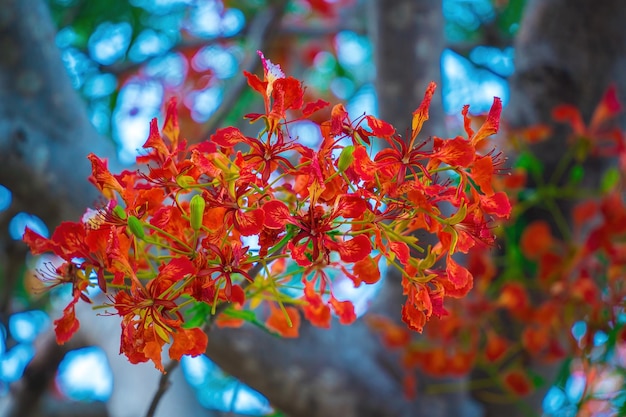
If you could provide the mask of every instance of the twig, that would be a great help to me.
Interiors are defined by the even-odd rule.
[[[172,372],[178,367],[180,363],[179,361],[171,360],[164,368],[164,372],[161,376],[159,382],[157,390],[154,395],[151,402],[150,406],[146,414],[146,417],[153,417],[160,401],[168,389],[170,385],[169,379]]]
[[[203,136],[207,137],[224,119],[232,109],[243,93],[247,85],[246,79],[242,74],[244,70],[251,73],[256,72],[260,66],[260,61],[256,55],[256,50],[264,50],[271,41],[279,33],[274,29],[279,26],[286,9],[287,0],[277,0],[270,3],[270,6],[256,16],[250,25],[247,38],[248,42],[246,57],[242,63],[242,69],[227,87],[227,93],[223,99],[221,105],[203,126],[205,133]]]

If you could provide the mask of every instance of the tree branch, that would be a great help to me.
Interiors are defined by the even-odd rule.
[[[275,29],[279,24],[284,14],[288,2],[285,0],[275,0],[270,2],[266,10],[258,14],[250,26],[245,57],[241,65],[241,70],[224,89],[225,94],[219,107],[215,112],[203,126],[203,130],[206,132],[203,136],[207,137],[217,128],[232,109],[247,87],[247,81],[242,71],[253,73],[260,69],[261,63],[256,53],[257,50],[266,50],[266,47],[277,34]]]

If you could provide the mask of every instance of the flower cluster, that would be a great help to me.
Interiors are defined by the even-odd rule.
[[[466,253],[474,247],[492,245],[494,238],[489,222],[494,217],[507,218],[511,208],[506,195],[493,189],[494,176],[503,160],[496,152],[481,154],[476,145],[498,130],[501,102],[496,98],[486,121],[476,133],[472,130],[467,106],[463,111],[467,136],[445,140],[435,137],[423,143],[417,140],[436,86],[431,83],[419,108],[413,113],[411,134],[403,139],[389,123],[367,114],[353,121],[341,103],[331,108],[323,99],[305,103],[303,85],[261,55],[264,78],[245,72],[249,85],[264,98],[264,113],[245,115],[252,122],[262,123],[262,130],[253,138],[234,126],[217,130],[208,141],[188,146],[180,134],[175,101],[170,101],[161,130],[153,119],[143,154],[136,159],[141,169],[112,174],[102,159],[90,154],[92,181],[107,200],[95,214],[87,215],[81,221],[62,223],[48,239],[28,229],[23,238],[34,254],[52,252],[65,262],[58,268],[56,280],[73,284],[73,297],[61,318],[55,321],[57,340],[63,344],[79,329],[74,307],[79,300],[90,301],[86,291],[95,279],[101,290],[109,295],[109,308],[122,318],[121,351],[134,363],[151,360],[162,371],[161,350],[169,344],[169,356],[174,359],[204,352],[208,336],[199,326],[219,308],[226,313],[226,323],[251,318],[244,312],[266,304],[266,327],[288,338],[297,335],[298,307],[312,324],[328,328],[333,311],[345,325],[356,319],[352,303],[335,297],[329,272],[336,269],[354,281],[355,285],[374,283],[380,278],[379,264],[382,258],[402,271],[402,285],[406,298],[401,317],[411,330],[421,331],[429,317],[445,315],[444,298],[465,296],[473,286],[472,274],[451,257],[457,252]],[[320,144],[314,149],[305,145],[291,133],[293,124],[305,121],[316,126]],[[437,244],[423,247],[413,234],[421,230],[436,236]],[[200,321],[185,319],[192,312],[201,313]],[[293,292],[294,282],[301,282],[299,294]]]
[[[614,393],[607,393],[607,386],[596,389],[598,373],[609,376],[623,386],[626,369],[626,329],[624,317],[626,310],[626,203],[624,199],[624,180],[626,136],[613,122],[622,109],[614,89],[609,89],[586,126],[577,109],[570,105],[559,106],[552,112],[555,122],[570,124],[571,133],[558,170],[551,175],[551,182],[541,182],[545,169],[538,158],[532,154],[530,144],[550,138],[551,132],[544,126],[535,126],[510,136],[516,143],[519,154],[511,172],[496,188],[506,189],[514,204],[511,216],[503,225],[499,258],[479,247],[468,254],[466,266],[477,279],[472,295],[448,304],[450,314],[436,326],[428,326],[425,339],[415,340],[403,327],[384,317],[370,317],[370,325],[381,333],[386,346],[401,349],[403,365],[407,370],[407,388],[415,385],[412,369],[418,368],[432,375],[463,375],[478,367],[492,377],[490,389],[504,387],[503,400],[509,401],[511,395],[522,396],[531,393],[540,383],[528,370],[528,358],[543,364],[552,364],[567,357],[573,358],[572,375],[586,371],[585,397],[577,405],[582,408],[587,401],[600,411],[607,412],[619,402],[612,404]],[[603,159],[605,170],[602,175],[585,175],[589,159],[615,157],[614,165]],[[556,383],[564,385],[570,374],[562,371],[562,379]],[[593,176],[601,179],[590,185]],[[546,214],[542,219],[536,216],[537,212]]]

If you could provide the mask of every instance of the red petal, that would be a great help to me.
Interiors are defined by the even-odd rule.
[[[238,129],[234,127],[228,127],[226,128],[218,129],[210,138],[211,142],[223,147],[227,148],[231,148],[240,143],[247,143],[248,141],[244,134]]]
[[[546,221],[538,220],[533,222],[523,230],[520,240],[520,248],[523,254],[529,259],[533,260],[537,259],[543,254],[549,251],[552,246],[554,241],[549,224]]]
[[[76,318],[75,313],[75,305],[78,299],[74,299],[63,311],[63,315],[61,318],[54,321],[56,338],[57,343],[61,345],[69,341],[72,337],[78,330],[80,326],[79,322]]]
[[[290,241],[287,247],[290,253],[293,260],[300,266],[308,266],[312,264],[312,261],[306,255],[309,251],[306,244],[299,244],[297,245]]]
[[[601,101],[594,111],[590,124],[593,128],[598,126],[614,117],[620,113],[622,107],[617,96],[617,91],[615,85],[611,85],[604,95]]]
[[[355,287],[358,287],[362,281],[367,284],[371,284],[375,283],[379,281],[381,276],[380,271],[378,265],[378,260],[380,259],[380,255],[375,258],[368,256],[354,264],[353,272],[354,276],[357,280],[353,279]]]
[[[441,141],[441,147],[435,150],[433,156],[445,163],[451,166],[467,167],[474,161],[476,152],[475,148],[470,142],[459,136],[455,137],[457,138]]]
[[[504,385],[508,388],[514,393],[521,396],[525,396],[531,392],[533,388],[531,383],[527,376],[523,371],[519,370],[513,370],[504,375]]]
[[[480,188],[483,194],[490,196],[494,194],[494,191],[492,185],[492,180],[494,171],[493,162],[490,156],[486,156],[475,159],[473,166],[471,170],[471,175],[473,180]]]
[[[471,119],[468,115],[469,111],[469,105],[464,105],[462,111],[462,113],[464,121],[464,128],[467,134],[468,139],[473,137],[472,136],[474,135],[474,131],[471,126]]]
[[[586,129],[585,124],[579,111],[575,106],[571,105],[560,105],[555,108],[552,113],[552,116],[555,121],[567,123],[571,126],[574,132],[579,135],[584,135]]]
[[[396,131],[394,127],[390,124],[380,119],[368,115],[366,118],[368,125],[372,131],[373,135],[378,137],[383,138],[392,136]]]
[[[284,311],[270,303],[271,312],[265,324],[269,329],[277,333],[284,338],[297,338],[299,335],[300,319],[300,315],[296,307],[288,306],[285,309],[288,317],[291,322],[291,326],[290,326]]]
[[[421,333],[426,322],[426,317],[423,311],[418,310],[411,302],[407,301],[402,308],[402,320],[407,324],[409,328],[420,333]]]
[[[123,195],[124,189],[116,178],[112,175],[108,169],[106,160],[102,160],[92,153],[87,156],[92,165],[92,174],[89,179],[100,191],[106,198],[111,199],[115,198],[114,192],[116,191],[121,195]]]
[[[176,150],[178,143],[179,135],[180,131],[178,119],[177,104],[176,97],[172,97],[169,101],[167,106],[166,115],[162,130],[172,143],[172,150]]]
[[[87,235],[85,225],[82,223],[70,222],[63,222],[56,228],[51,237],[51,239],[57,246],[56,242],[61,242],[58,245],[58,251],[54,252],[68,261],[72,257],[81,257],[85,256],[86,245],[85,240]]]
[[[291,214],[288,207],[282,202],[278,200],[271,200],[263,205],[262,208],[265,213],[265,217],[264,224],[267,228],[274,229],[281,229],[288,223],[291,218]]]
[[[267,82],[263,81],[262,81],[254,74],[247,72],[249,71],[244,71],[244,75],[246,78],[249,86],[264,96],[266,96],[267,84]]]
[[[264,210],[260,209],[255,209],[249,211],[237,210],[235,213],[235,228],[244,236],[251,236],[260,233],[263,227],[264,222],[265,218],[265,214]]]
[[[500,98],[494,96],[494,100],[485,122],[471,139],[471,143],[475,146],[479,142],[485,138],[494,134],[498,132],[499,128],[500,118],[502,110],[502,102]]]
[[[302,102],[303,92],[300,81],[292,77],[288,77],[286,78],[278,78],[273,84],[272,96],[275,98],[279,95],[282,102],[277,110],[280,115],[283,115],[286,110],[293,109],[298,109],[302,107],[303,101]]]
[[[56,252],[59,248],[58,244],[42,236],[27,227],[26,226],[23,237],[23,241],[28,245],[32,253],[36,255],[51,251]]]
[[[511,206],[510,202],[506,193],[502,192],[498,192],[490,196],[480,196],[480,204],[482,208],[486,213],[494,215],[501,218],[509,218],[511,211]]]
[[[321,99],[316,100],[318,101],[307,103],[302,110],[304,118],[305,117],[307,117],[311,115],[321,109],[330,105],[330,103]]]
[[[331,115],[331,134],[337,136],[342,134],[343,128],[344,120],[348,120],[348,113],[345,108],[342,104],[337,104],[332,108]]]
[[[431,81],[425,93],[424,98],[422,102],[418,108],[413,112],[412,125],[412,140],[414,140],[417,135],[421,130],[423,124],[429,117],[429,107],[436,88],[436,84]]]
[[[487,331],[487,342],[485,348],[485,356],[489,362],[495,362],[502,358],[503,356],[509,348],[510,344],[506,339],[500,336],[493,331]]]
[[[339,243],[337,246],[342,261],[347,262],[356,262],[361,260],[371,253],[372,247],[369,238],[364,235],[356,235],[353,239]]]
[[[143,348],[143,352],[146,358],[150,359],[154,364],[155,368],[162,372],[165,372],[162,363],[162,349],[164,342],[159,338],[146,342]],[[147,330],[144,334],[149,333]]]
[[[356,145],[353,155],[354,160],[351,166],[354,171],[359,175],[359,177],[365,181],[373,180],[376,172],[376,164],[370,159],[366,149],[364,146],[360,146]]]
[[[352,302],[348,301],[339,301],[335,298],[331,296],[330,300],[330,304],[337,315],[341,324],[345,324],[345,325],[353,323],[356,319],[356,315],[354,311],[354,306]]]
[[[153,282],[158,282],[163,291],[170,288],[172,284],[196,272],[196,269],[193,263],[186,257],[178,257],[170,260],[167,264],[160,266],[158,275]],[[157,294],[161,294],[160,290]]]
[[[390,241],[389,246],[390,250],[397,256],[400,262],[404,265],[408,265],[410,257],[410,252],[409,248],[407,244],[403,242],[398,242]]]
[[[473,278],[470,272],[465,268],[456,262],[452,257],[448,256],[447,261],[446,269],[448,280],[453,284],[455,288],[465,288],[469,283],[473,281]]]
[[[144,149],[151,148],[156,150],[157,154],[162,155],[169,155],[170,153],[168,148],[163,140],[158,128],[158,122],[156,118],[153,118],[150,123],[149,137],[146,141],[143,146]]]
[[[338,215],[347,218],[357,218],[361,216],[367,209],[367,204],[361,197],[353,195],[345,195],[340,198],[340,200],[336,210]]]
[[[304,297],[307,303],[303,308],[304,315],[313,325],[325,328],[329,328],[331,319],[330,309],[323,301],[320,295],[315,291],[314,284],[309,281],[304,281]]]

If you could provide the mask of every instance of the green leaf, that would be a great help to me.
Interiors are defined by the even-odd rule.
[[[529,174],[536,175],[541,175],[543,169],[543,165],[539,159],[532,154],[528,152],[524,152],[516,159],[515,167],[524,168]]]
[[[194,306],[189,309],[186,314],[190,315],[190,318],[186,319],[183,328],[194,328],[202,326],[206,322],[206,318],[211,314],[211,306],[206,303],[202,302],[197,302]]]
[[[499,14],[497,21],[497,25],[501,30],[501,31],[510,35],[511,36],[515,35],[520,22],[526,4],[526,0],[511,0],[507,2],[506,8]]]
[[[614,167],[610,167],[604,174],[602,178],[600,187],[602,192],[605,193],[613,190],[618,183],[620,178],[620,173],[618,169]]]
[[[575,165],[570,171],[569,175],[569,179],[572,184],[576,184],[580,182],[583,179],[584,175],[584,168],[580,165]]]

